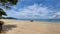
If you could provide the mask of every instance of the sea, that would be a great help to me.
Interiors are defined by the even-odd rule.
[[[40,21],[51,22],[60,22],[60,19],[12,19],[15,20],[27,20],[27,21],[31,20],[36,21]]]

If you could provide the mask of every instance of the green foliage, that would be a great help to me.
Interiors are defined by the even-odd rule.
[[[0,0],[0,2],[2,5],[3,6],[5,7],[3,8],[10,9],[11,9],[10,5],[16,5],[18,1],[19,0]]]
[[[0,8],[0,20],[2,18],[2,14],[3,15],[7,16],[7,14],[3,11],[4,10]]]
[[[3,8],[7,8],[5,9],[10,8],[9,5],[16,5],[18,1],[19,0],[0,0],[0,3],[2,7],[3,5]],[[0,8],[0,17],[3,15],[7,16],[7,15],[3,10],[2,8]]]
[[[4,15],[7,16],[7,14],[3,11],[4,10],[0,8],[0,16]]]
[[[9,3],[15,5],[17,4],[18,0],[0,0],[0,3],[5,4],[5,3]]]
[[[17,0],[8,0],[10,3],[16,5],[16,3],[19,1]]]

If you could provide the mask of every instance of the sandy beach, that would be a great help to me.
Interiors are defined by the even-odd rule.
[[[21,20],[12,20],[6,19],[2,19],[3,22],[4,20],[4,25],[3,30],[4,28],[4,34],[60,34],[60,23],[55,23],[45,22],[35,21],[33,22]]]

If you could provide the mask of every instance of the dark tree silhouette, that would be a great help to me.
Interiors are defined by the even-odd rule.
[[[3,10],[1,7],[8,9],[11,8],[10,5],[16,5],[18,1],[19,0],[0,0],[0,17],[3,15],[7,16],[7,15]]]
[[[7,15],[0,7],[0,18],[2,18],[2,15],[8,16]]]
[[[2,18],[2,15],[8,16],[7,15],[2,8],[8,9],[12,8],[9,6],[14,5],[16,5],[18,1],[19,0],[0,0],[0,18]],[[0,34],[2,30],[2,27],[4,23],[3,21],[0,21]]]

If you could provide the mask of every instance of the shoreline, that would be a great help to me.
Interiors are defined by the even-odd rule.
[[[60,21],[47,21],[49,20],[45,21],[41,20],[43,21],[39,20],[33,20],[33,22],[41,22],[52,23],[60,23]],[[31,20],[22,20],[10,19],[0,19],[1,21],[4,20],[11,20],[15,21],[13,20],[18,21],[30,21],[31,23]]]
[[[60,23],[55,23],[45,22],[41,22],[35,21],[33,22],[21,20],[12,20],[6,19],[2,19],[0,20],[4,21],[4,30],[6,30],[5,33],[8,34],[60,34]]]

